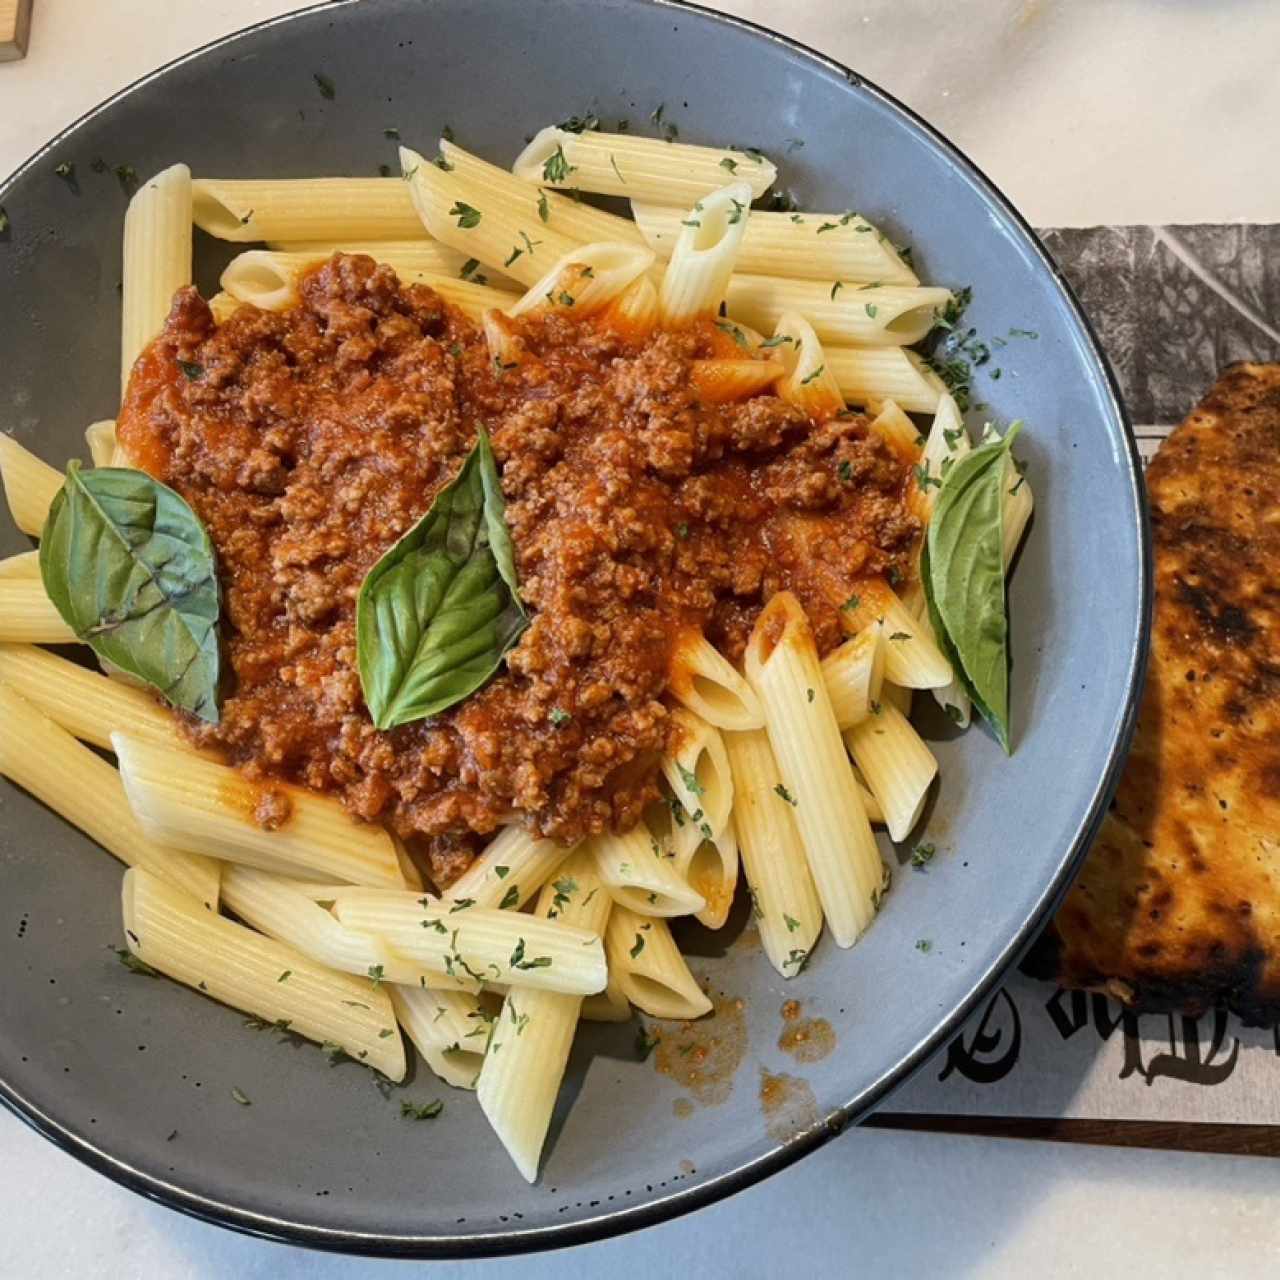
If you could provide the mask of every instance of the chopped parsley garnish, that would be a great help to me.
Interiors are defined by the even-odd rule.
[[[398,127],[388,127],[383,130],[384,139],[399,140],[401,136]]]
[[[788,343],[794,343],[795,340],[789,335],[785,334],[778,334],[760,343],[761,349],[773,348]]]
[[[794,972],[793,977],[802,973],[809,963],[810,953],[808,949],[792,949],[784,962],[784,967],[794,966]]]
[[[205,370],[204,366],[196,362],[178,360],[177,363],[180,369],[187,379],[191,381],[196,381],[204,377]]]
[[[892,641],[908,641],[913,638],[910,633],[900,632],[894,632],[888,637]]]
[[[126,194],[132,194],[136,188],[139,180],[137,171],[132,165],[122,164],[114,167],[113,171],[122,188]]]
[[[505,879],[510,870],[509,866],[503,865],[496,865],[493,869],[496,876],[500,879]]]
[[[929,953],[932,949],[932,940],[925,938],[921,938],[916,941],[915,948],[922,953]]]
[[[947,703],[944,708],[947,717],[954,723],[959,725],[963,723],[964,717],[960,708],[953,704]]]
[[[75,167],[74,163],[64,161],[56,166],[53,171],[56,176],[62,179],[72,186],[75,186]]]
[[[557,706],[552,708],[548,714],[548,719],[554,726],[559,727],[571,721],[572,717],[571,714],[562,708]]]
[[[1039,338],[1038,332],[1034,330],[1013,327],[1008,330],[1009,336],[1015,338],[1025,338],[1035,340]]]
[[[377,964],[368,967],[367,974],[371,981],[373,988],[376,989],[380,986],[384,976],[383,964]]]
[[[681,220],[681,225],[686,226],[698,228],[702,225],[700,219],[694,219],[689,219]]]
[[[807,700],[809,703],[813,703],[815,696],[815,690],[810,686],[807,690]]]
[[[378,166],[380,176],[384,178],[388,178],[392,176],[392,170],[390,166],[384,163]]]
[[[882,707],[881,703],[875,700],[870,700],[869,704],[869,708],[872,715],[879,716],[882,712]]]
[[[231,1097],[239,1104],[243,1106],[252,1106],[251,1101],[245,1093],[238,1087],[233,1086],[230,1091]]]
[[[555,151],[545,161],[542,175],[544,180],[552,184],[562,183],[577,166],[569,165],[561,144],[557,144]]]
[[[848,483],[852,481],[853,475],[853,471],[851,462],[847,460],[841,460],[837,465],[837,476],[843,482]]]
[[[423,929],[433,929],[437,932],[443,934],[447,934],[448,930],[442,920],[438,919],[432,920],[424,920],[421,922]]]
[[[676,767],[683,786],[691,795],[700,796],[704,794],[704,788],[697,779],[696,774],[677,762]]]
[[[931,487],[941,487],[942,482],[940,478],[931,475],[927,463],[922,462],[913,467],[913,473],[916,479],[919,490],[924,493]]]
[[[557,124],[556,128],[565,132],[578,133],[597,130],[601,122],[596,112],[584,112],[582,116],[573,115]]]
[[[784,801],[796,808],[798,802],[791,794],[787,788],[783,783],[779,782],[773,789],[775,794],[779,796]]]
[[[456,143],[456,135],[449,124],[445,123],[441,130],[441,138],[445,141],[451,143]]]
[[[643,1062],[647,1059],[660,1042],[659,1038],[651,1034],[642,1024],[636,1032],[635,1045],[639,1060]]]
[[[159,972],[126,948],[112,948],[121,964],[132,973],[140,976],[159,977]]]
[[[551,906],[548,912],[548,919],[555,919],[569,903],[573,894],[579,887],[575,879],[571,877],[563,877],[553,882],[554,893]]]
[[[718,329],[732,337],[735,343],[744,349],[749,349],[748,339],[739,326],[728,321],[718,319],[715,323]]]
[[[830,293],[830,298],[834,301],[838,292],[845,286],[842,281],[837,280],[833,284]]]
[[[872,303],[865,303],[865,312],[868,318],[874,319],[877,315],[878,309],[876,305]]]
[[[318,72],[313,74],[313,79],[322,97],[326,100],[333,100],[336,95],[336,91],[333,81],[327,76]]]
[[[731,174],[735,174],[739,163],[731,157],[725,157],[719,162],[719,166],[725,169]]]
[[[440,1115],[443,1109],[443,1103],[439,1098],[424,1104],[415,1104],[407,1100],[401,1100],[400,1113],[402,1118],[420,1121],[434,1119]]]
[[[468,204],[457,200],[449,211],[449,216],[457,217],[457,224],[460,229],[472,229],[479,224],[482,216],[481,212]]]
[[[833,222],[823,222],[817,229],[816,235],[832,230],[838,229],[840,224]]]
[[[727,219],[727,225],[734,225],[741,221],[745,211],[746,207],[743,202],[731,197],[730,200],[733,207]]]
[[[544,224],[548,222],[549,218],[549,203],[548,198],[545,192],[540,192],[537,204],[537,208],[540,219]]]
[[[944,441],[949,451],[954,451],[959,441],[965,434],[963,427],[954,429],[944,429],[943,432]]]
[[[286,969],[281,973],[277,979],[277,983],[282,983],[288,980],[292,973],[292,969]]]
[[[522,255],[523,251],[519,246],[513,246],[512,250],[508,257],[503,261],[503,266],[507,267],[511,265]]]
[[[852,612],[858,609],[861,603],[860,596],[856,594],[851,594],[840,607],[842,611]]]
[[[9,231],[11,225],[9,216],[3,206],[0,206],[0,235]]]
[[[632,946],[628,952],[633,960],[641,953],[645,945],[645,940],[641,934],[637,932]]]
[[[800,927],[800,922],[796,918],[784,913],[784,922],[787,928],[788,932],[793,932]]]
[[[473,898],[459,898],[450,908],[449,914],[451,914],[474,907],[476,900]]]
[[[507,890],[499,904],[499,909],[502,910],[512,909],[518,907],[520,902],[520,895],[518,885],[513,883]]]
[[[683,540],[687,540],[689,536],[689,527],[687,523],[681,522],[675,526],[675,534],[678,539]]]
[[[825,372],[825,365],[820,365],[799,381],[801,386],[806,385],[820,377]]]
[[[924,867],[933,859],[937,852],[936,847],[933,843],[921,843],[916,845],[911,856],[911,865],[915,867]]]
[[[385,1028],[379,1031],[379,1038],[385,1039],[391,1037],[394,1033],[393,1028]]]
[[[525,953],[525,939],[520,936],[509,961],[509,967],[513,969],[528,970],[551,966],[552,960],[550,956],[542,956],[526,958]]]

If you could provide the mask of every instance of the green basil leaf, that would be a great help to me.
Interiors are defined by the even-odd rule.
[[[180,495],[140,470],[98,467],[85,472],[72,460],[63,487],[53,500],[42,534],[38,561],[46,591],[65,621],[101,657],[156,688],[168,701],[213,724],[219,720],[217,693],[220,660],[217,628],[220,606],[213,545],[200,521]]]
[[[1002,545],[1002,523],[1007,455],[1022,425],[1014,422],[1005,435],[973,450],[950,467],[939,493],[922,552],[921,575],[935,632],[979,711],[988,722],[1006,753],[1010,752],[1008,696],[1008,621]]]
[[[529,622],[518,595],[514,554],[497,470],[486,431],[480,427],[476,444],[456,477],[438,493],[428,513],[377,562],[363,582],[357,600],[357,660],[365,699],[377,728],[385,729],[435,715],[465,698],[488,681]]]

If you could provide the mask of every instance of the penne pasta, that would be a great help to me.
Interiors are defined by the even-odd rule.
[[[862,582],[857,592],[842,613],[845,625],[852,629],[860,629],[876,621],[883,624],[884,646],[884,678],[894,684],[909,688],[945,688],[953,679],[952,668],[928,631],[885,581],[876,579]]]
[[[608,982],[601,940],[589,931],[513,911],[504,911],[433,900],[413,893],[354,888],[337,892],[333,913],[346,926],[381,937],[392,949],[426,969],[452,977],[460,975],[491,983],[506,983],[515,988],[528,987],[586,995],[603,990]]]
[[[821,663],[822,676],[838,725],[844,729],[859,723],[869,715],[873,704],[879,696],[884,675],[885,653],[882,622],[875,622],[826,656]]]
[[[938,771],[937,761],[901,710],[891,701],[885,700],[872,715],[858,725],[845,731],[845,742],[870,790],[878,802],[891,839],[902,842],[919,820],[931,784]]]
[[[713,647],[698,628],[690,628],[681,633],[673,645],[668,678],[668,688],[672,696],[707,723],[721,729],[742,731],[763,726],[763,714],[757,697],[743,676]]]
[[[775,388],[780,396],[817,421],[826,421],[844,411],[845,404],[834,374],[828,369],[824,350],[813,328],[801,314],[788,311],[779,317],[773,337],[775,354],[785,373]]]
[[[407,1063],[388,992],[373,981],[335,972],[292,948],[202,908],[197,900],[139,867],[125,873],[122,895],[125,934],[130,952],[153,969],[237,1009],[318,1043],[334,1046],[395,1082],[403,1078]]]
[[[219,896],[219,865],[211,858],[166,847],[146,837],[131,812],[118,772],[14,691],[0,677],[0,772],[98,843],[128,866],[139,866],[191,894],[211,910],[216,910]]]
[[[488,1120],[523,1176],[531,1183],[536,1179],[539,1161],[579,1020],[582,996],[512,988],[495,1022],[477,1084],[477,1098]],[[603,934],[612,906],[588,853],[570,855],[555,886],[545,887],[538,903],[538,915],[553,918],[596,935]]]
[[[733,774],[737,799],[734,818],[742,863],[751,893],[753,912],[765,951],[772,965],[784,977],[793,977],[804,968],[823,926],[822,910],[791,805],[782,802],[778,789],[783,783],[765,729],[726,734],[725,743]]]
[[[891,399],[907,412],[934,413],[946,388],[941,379],[917,353],[898,347],[841,347],[828,342],[824,346],[826,361],[846,402],[875,411],[886,400]]]
[[[659,301],[657,291],[651,279],[645,275],[635,281],[607,307],[602,317],[602,322],[625,338],[635,341],[645,338],[657,328],[659,316]]]
[[[0,644],[0,680],[74,737],[105,750],[111,750],[110,733],[120,731],[158,743],[169,749],[184,749],[174,728],[172,715],[161,706],[151,694],[32,645]]]
[[[64,484],[65,476],[51,467],[11,436],[0,432],[0,475],[11,514],[16,525],[24,533],[34,537],[40,537],[52,501]]]
[[[717,315],[733,273],[738,248],[749,217],[750,189],[743,183],[734,183],[707,194],[695,203],[683,222],[682,231],[663,274],[659,297],[659,322],[665,328],[677,328],[689,325],[698,319]]]
[[[456,173],[443,170],[407,148],[401,148],[401,163],[407,178],[406,185],[420,220],[432,237],[495,269],[500,269],[526,287],[534,284],[556,263],[577,247],[580,241],[548,227],[536,212]]]
[[[0,642],[35,644],[72,644],[77,642],[77,637],[71,627],[65,622],[47,593],[41,577],[16,576],[0,579]]]
[[[0,579],[11,578],[40,579],[39,556],[38,549],[14,554],[0,560]]]
[[[85,431],[86,442],[93,466],[103,467],[112,465],[117,445],[115,420],[109,419],[91,424]]]
[[[226,323],[243,304],[237,299],[225,291],[220,291],[207,301],[215,324],[220,325]],[[117,460],[114,465],[128,465]]]
[[[177,290],[192,282],[192,239],[193,198],[191,172],[185,164],[174,164],[145,182],[131,198],[124,222],[121,321],[121,379],[122,397],[134,364],[144,348],[162,329]]]
[[[416,238],[400,240],[366,240],[274,241],[268,243],[268,250],[293,258],[305,259],[308,264],[326,261],[335,253],[364,255],[391,266],[398,272],[402,269],[414,269],[463,278],[469,260],[457,251],[428,237],[424,229],[420,228]],[[489,277],[489,281],[501,287],[515,288],[505,277]]]
[[[882,403],[876,416],[870,424],[871,431],[885,440],[899,457],[913,465],[921,460],[923,442],[918,429],[904,411],[890,398]]]
[[[663,755],[661,762],[662,770],[690,828],[710,840],[716,839],[728,824],[734,797],[732,778],[719,731],[683,706],[670,712],[674,744]]]
[[[783,370],[777,361],[753,359],[701,359],[692,361],[690,373],[690,386],[699,401],[708,404],[728,403],[742,400],[771,388],[783,375]]]
[[[823,342],[868,346],[910,346],[924,339],[952,297],[948,289],[893,285],[875,286],[848,286],[837,290],[822,282],[734,272],[725,296],[729,315],[763,331],[772,331],[786,312],[797,312],[807,319]]]
[[[332,177],[297,179],[237,179],[201,178],[192,182],[194,224],[218,239],[240,242],[272,240],[378,240],[418,238],[422,230],[404,181],[399,178],[358,178]]]
[[[731,180],[741,181],[748,191],[747,202],[766,191],[776,178],[776,167],[759,153],[669,142],[628,134],[614,134],[590,130],[573,132],[552,126],[539,131],[511,166],[515,175],[528,183],[624,197],[635,200],[687,204],[704,197]]]
[[[677,850],[675,869],[706,902],[706,906],[696,914],[697,920],[707,928],[718,929],[724,925],[729,913],[738,881],[739,853],[735,828],[732,817],[715,841],[701,839],[684,850]]]
[[[711,1010],[713,1004],[697,982],[675,944],[665,920],[639,914],[615,902],[605,933],[611,975],[616,976],[621,992],[631,1004],[654,1017],[666,1019],[688,1019],[700,1017]]]
[[[144,832],[161,842],[273,871],[364,884],[402,887],[404,883],[394,844],[386,829],[353,821],[336,800],[284,783],[259,784],[225,765],[137,736],[113,731],[111,738],[129,801]],[[264,820],[276,829],[259,824]]]
[[[536,217],[540,224],[557,233],[580,242],[620,242],[644,245],[645,239],[634,222],[541,186],[534,186],[506,170],[485,161],[446,139],[440,139],[441,157],[452,171],[478,189],[485,189],[512,208],[523,212],[526,217]]]
[[[769,740],[783,779],[773,799],[792,807],[811,872],[834,940],[841,947],[851,946],[871,922],[883,887],[884,870],[866,815],[862,808],[830,700],[827,696],[809,623],[796,598],[784,591],[771,598],[755,625],[746,653],[746,674],[763,703]]]
[[[738,269],[746,272],[823,281],[829,290],[837,282],[918,285],[917,277],[877,229],[859,215],[753,211],[739,251]],[[687,212],[679,206],[651,203],[632,197],[631,212],[644,239],[660,258],[669,258]]]
[[[492,840],[470,866],[450,887],[446,896],[450,902],[471,901],[478,907],[518,910],[547,882],[570,851],[552,840],[537,837],[520,827],[512,825],[505,828]]]
[[[608,833],[593,838],[590,843],[597,873],[614,902],[651,915],[666,917],[698,913],[706,908],[706,901],[675,869],[675,851],[664,847],[641,825],[623,834]]]
[[[619,980],[611,973],[606,991],[583,997],[580,1009],[580,1017],[583,1021],[606,1022],[616,1023],[629,1021],[632,1015],[631,1006],[623,992]]]
[[[431,990],[420,986],[403,986],[392,984],[388,989],[397,1020],[431,1070],[441,1079],[456,1088],[475,1090],[494,1016],[484,1011],[476,995],[460,991]]]
[[[561,258],[507,310],[512,317],[549,311],[571,311],[575,317],[586,317],[600,312],[622,295],[628,287],[652,266],[655,257],[648,249],[629,243],[595,243],[577,246]]]

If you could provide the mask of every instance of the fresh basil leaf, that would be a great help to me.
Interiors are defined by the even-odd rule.
[[[922,551],[921,575],[934,628],[975,705],[990,725],[1006,753],[1010,752],[1008,693],[1008,623],[1002,543],[1002,523],[1007,455],[1022,425],[1014,422],[1003,438],[985,443],[955,462],[943,480]]]
[[[170,702],[213,724],[219,720],[217,693],[220,660],[217,629],[220,604],[213,545],[199,519],[180,495],[141,471],[122,468],[95,468],[85,472],[72,460],[63,487],[54,498],[42,533],[39,561],[45,589],[66,623],[101,657],[156,688]]]
[[[385,729],[435,715],[465,698],[488,681],[529,622],[518,595],[514,556],[497,469],[487,434],[480,427],[476,444],[456,477],[438,493],[428,513],[381,558],[365,578],[357,599],[357,660],[365,699],[377,728]]]

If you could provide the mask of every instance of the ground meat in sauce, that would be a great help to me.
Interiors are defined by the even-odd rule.
[[[560,840],[633,825],[656,792],[656,761],[669,733],[664,698],[670,644],[681,625],[698,625],[736,661],[764,599],[783,587],[797,592],[824,653],[843,638],[840,604],[862,576],[908,571],[919,525],[908,509],[909,467],[856,415],[817,425],[772,394],[729,405],[699,405],[690,389],[689,360],[728,351],[713,326],[631,343],[601,325],[554,316],[514,321],[531,357],[516,369],[497,370],[479,329],[425,286],[400,287],[392,271],[364,256],[338,256],[303,279],[299,307],[277,314],[244,307],[220,327],[192,288],[179,292],[164,331],[135,368],[118,429],[134,460],[181,492],[208,527],[218,553],[229,676],[219,725],[187,724],[193,738],[258,776],[284,778],[338,794],[351,812],[423,841],[436,879],[446,883],[466,868],[480,835],[514,819]],[[421,516],[470,450],[478,421],[488,425],[500,467],[524,600],[533,618],[502,673],[477,694],[438,717],[385,732],[375,730],[364,707],[355,664],[354,603],[361,580],[378,557]]]

